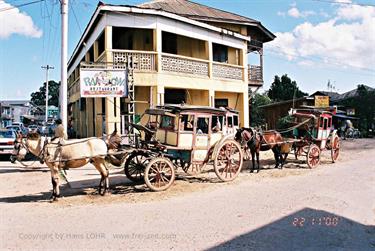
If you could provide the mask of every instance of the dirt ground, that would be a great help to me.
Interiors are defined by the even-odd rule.
[[[104,197],[98,195],[96,188],[73,189],[64,183],[61,192],[64,197],[56,203],[48,203],[51,191],[50,174],[48,169],[37,164],[27,168],[13,165],[6,161],[0,162],[1,191],[0,205],[1,213],[1,248],[13,250],[46,249],[131,249],[149,250],[190,249],[243,249],[270,250],[274,248],[284,250],[298,249],[345,250],[375,250],[375,139],[361,139],[353,141],[343,141],[339,160],[335,165],[331,162],[329,152],[323,152],[320,166],[315,169],[309,169],[302,158],[296,161],[291,155],[282,170],[273,168],[274,164],[271,152],[261,153],[261,171],[257,174],[250,174],[249,169],[250,162],[246,162],[240,175],[234,182],[224,183],[218,181],[210,165],[200,175],[190,176],[180,172],[174,185],[167,191],[155,193],[150,191],[142,184],[129,184],[124,175],[124,184],[111,186],[111,194]]]

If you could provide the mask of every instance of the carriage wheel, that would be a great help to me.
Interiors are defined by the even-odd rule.
[[[319,166],[320,160],[320,150],[318,146],[314,144],[312,144],[309,149],[307,153],[307,164],[309,167],[310,168],[315,168],[318,164]]]
[[[174,167],[170,160],[163,157],[159,157],[150,161],[145,170],[144,177],[145,182],[146,184],[151,190],[156,191],[163,191],[169,188],[173,183],[175,179],[175,172]]]
[[[216,174],[219,179],[225,182],[234,180],[238,175],[242,169],[243,161],[243,154],[240,145],[236,141],[232,140],[228,140],[223,143],[219,148],[216,156],[214,162],[214,169]]]
[[[124,172],[128,179],[134,182],[140,182],[144,180],[144,174],[146,167],[150,161],[149,157],[150,157],[148,153],[143,151],[133,151],[127,159],[125,163]]]
[[[337,160],[339,156],[340,146],[340,140],[338,136],[336,135],[332,141],[331,144],[331,155],[332,161],[333,163]]]

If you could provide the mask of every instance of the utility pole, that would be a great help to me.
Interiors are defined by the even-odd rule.
[[[61,6],[61,19],[62,23],[61,44],[61,75],[60,96],[60,115],[65,132],[67,132],[67,61],[68,39],[68,0],[60,0]]]
[[[49,83],[48,76],[48,72],[50,69],[54,69],[54,67],[50,66],[47,64],[46,66],[42,66],[41,68],[46,70],[46,100],[45,117],[45,121],[47,125],[48,119],[48,102],[49,92],[49,88],[48,81]]]

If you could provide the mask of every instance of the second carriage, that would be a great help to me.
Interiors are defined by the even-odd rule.
[[[239,117],[237,111],[229,109],[200,106],[176,105],[169,105],[147,110],[146,115],[142,117],[143,123],[132,125],[140,132],[141,138],[137,148],[128,157],[125,163],[125,173],[128,178],[133,181],[140,181],[144,180],[147,186],[154,191],[160,191],[168,189],[173,183],[175,179],[175,170],[179,167],[188,173],[199,173],[204,166],[209,162],[213,163],[214,170],[218,178],[222,181],[232,181],[237,177],[242,168],[243,162],[243,154],[240,144],[234,140],[234,135],[239,126]]]
[[[340,151],[340,139],[332,124],[332,113],[328,111],[313,109],[291,109],[291,115],[293,119],[292,125],[293,131],[287,130],[292,133],[292,138],[286,139],[286,144],[282,144],[282,153],[289,153],[293,147],[295,157],[296,159],[300,156],[306,156],[306,162],[309,168],[315,168],[320,164],[321,156],[321,152],[325,150],[330,151],[332,162],[334,162],[338,159]]]

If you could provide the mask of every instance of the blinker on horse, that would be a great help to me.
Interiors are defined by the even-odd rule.
[[[245,147],[245,150],[249,149],[252,157],[252,167],[250,170],[252,173],[255,169],[255,154],[257,159],[257,167],[256,169],[258,173],[260,169],[259,158],[259,152],[262,151],[273,150],[274,156],[276,163],[275,168],[282,168],[284,164],[285,159],[283,159],[281,152],[281,146],[283,139],[280,133],[276,131],[268,131],[261,133],[257,132],[254,128],[241,128],[237,130],[235,136],[235,140],[239,142],[243,146]]]

